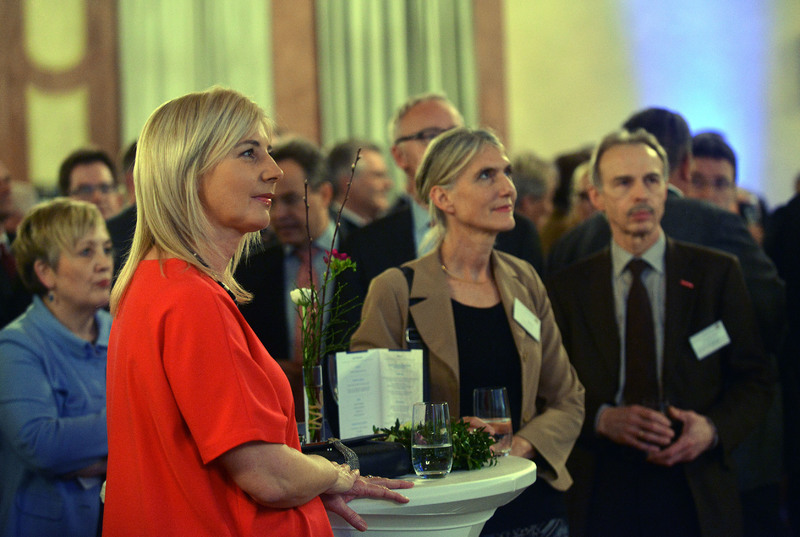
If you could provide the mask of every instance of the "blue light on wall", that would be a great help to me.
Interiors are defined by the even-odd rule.
[[[766,183],[764,158],[766,141],[768,60],[768,30],[771,24],[770,2],[754,2],[750,0],[673,0],[669,2],[653,2],[649,0],[631,0],[620,3],[625,28],[630,29],[629,46],[639,93],[640,107],[659,106],[680,112],[687,120],[693,133],[711,129],[722,132],[736,152],[739,163],[739,185],[759,193]]]

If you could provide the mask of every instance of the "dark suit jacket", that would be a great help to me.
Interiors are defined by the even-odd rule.
[[[278,361],[289,379],[295,399],[296,416],[299,421],[303,419],[303,406],[302,381],[299,375],[299,365],[291,362],[293,352],[289,340],[289,330],[294,328],[294,319],[286,319],[286,296],[284,263],[285,255],[283,247],[280,243],[272,243],[258,249],[242,260],[236,270],[235,277],[240,284],[254,296],[252,301],[239,307],[242,314],[271,356]],[[337,409],[329,383],[325,383],[325,392],[326,418],[334,433],[338,435],[338,418]],[[327,375],[327,361],[323,366]]]
[[[674,239],[721,250],[737,257],[739,261],[756,315],[763,340],[768,350],[774,351],[785,323],[785,291],[774,265],[750,235],[739,216],[700,200],[678,197],[671,190],[665,205],[665,211],[661,224],[666,235]],[[554,246],[548,258],[546,273],[551,274],[608,246],[611,240],[611,232],[604,214],[597,213],[563,236]]]
[[[355,230],[347,237],[343,239],[341,250],[352,257],[357,267],[356,272],[350,271],[344,273],[341,279],[346,285],[338,286],[344,299],[354,299],[360,304],[366,295],[371,280],[389,268],[398,266],[416,257],[411,207],[406,204],[400,204],[396,210],[362,228]],[[527,261],[539,272],[543,266],[543,257],[538,235],[532,222],[515,212],[516,227],[512,230],[498,234],[496,248]],[[359,306],[347,313],[346,320],[354,326],[360,318],[361,307]]]
[[[784,402],[784,432],[786,451],[785,466],[790,474],[800,474],[800,460],[795,456],[800,450],[800,424],[795,416],[800,407],[800,340],[800,255],[800,195],[795,195],[787,204],[775,210],[767,226],[764,244],[767,253],[774,261],[780,275],[786,282],[788,313],[788,334],[779,353],[779,360]]]
[[[8,273],[0,267],[0,328],[4,327],[25,311],[32,300],[32,295],[23,285],[17,273],[13,277],[9,277]],[[8,232],[9,243],[13,242],[14,235]]]
[[[285,305],[284,260],[283,247],[279,244],[255,252],[240,262],[235,274],[237,281],[254,296],[252,302],[240,306],[240,311],[271,356],[277,360],[291,360],[291,351],[289,347],[288,328]]]
[[[766,252],[773,260],[781,277],[785,280],[789,307],[788,312],[788,318],[794,334],[798,333],[794,330],[800,330],[800,194],[793,197],[787,204],[775,210],[769,221],[766,231],[764,245]]]
[[[762,419],[773,395],[774,376],[761,344],[755,320],[738,262],[732,256],[668,239],[665,261],[666,278],[663,381],[665,397],[676,407],[693,410],[710,418],[718,429],[719,445],[684,466],[704,535],[737,535],[741,533],[736,477],[730,467],[730,452]],[[606,249],[553,275],[547,286],[566,350],[586,389],[586,417],[581,435],[567,466],[575,481],[570,500],[577,528],[582,527],[583,510],[592,484],[595,454],[606,440],[594,434],[594,420],[600,405],[613,402],[619,383],[620,344],[614,309],[610,251]],[[720,319],[730,336],[731,343],[702,360],[696,359],[688,338]]]
[[[114,248],[114,271],[115,275],[119,272],[130,250],[137,220],[136,206],[132,205],[105,222]]]
[[[262,235],[268,235],[267,239],[247,257],[242,259],[235,273],[235,278],[245,289],[253,294],[254,298],[250,303],[240,306],[240,311],[272,357],[277,360],[291,360],[293,351],[289,345],[289,328],[294,329],[294,319],[287,321],[285,304],[286,298],[284,263],[285,256],[283,247],[272,234],[262,233]],[[337,240],[340,244],[347,236],[349,228],[340,227]],[[335,222],[336,214],[331,211],[331,218]]]

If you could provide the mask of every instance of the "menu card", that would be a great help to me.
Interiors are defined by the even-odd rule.
[[[390,427],[399,419],[400,423],[410,422],[413,403],[423,401],[423,355],[420,349],[406,350],[371,349],[365,351],[336,353],[336,359],[340,436],[344,438],[373,434],[373,426],[382,427]]]

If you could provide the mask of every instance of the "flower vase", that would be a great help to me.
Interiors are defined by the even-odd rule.
[[[323,381],[323,374],[321,364],[303,368],[304,401],[305,431],[305,443],[312,443],[321,442],[326,441],[324,427],[325,417],[324,410]]]

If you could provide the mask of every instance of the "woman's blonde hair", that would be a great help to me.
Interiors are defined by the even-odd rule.
[[[417,193],[421,201],[428,204],[432,226],[423,241],[423,246],[433,243],[433,247],[438,247],[444,237],[446,230],[446,221],[444,213],[431,202],[430,197],[431,190],[435,186],[450,188],[453,183],[485,146],[496,147],[501,153],[505,153],[504,146],[493,132],[483,129],[471,129],[462,127],[447,131],[434,139],[427,148],[415,177]]]
[[[259,240],[259,232],[248,233],[240,243],[230,264],[220,273],[201,262],[195,254],[200,250],[221,253],[212,240],[212,226],[205,213],[199,194],[201,178],[215,167],[244,137],[262,127],[272,137],[272,123],[260,107],[242,94],[232,90],[215,87],[202,92],[191,93],[167,102],[159,107],[148,119],[138,139],[134,170],[137,222],[130,253],[122,268],[111,294],[111,312],[115,313],[138,265],[154,246],[162,258],[173,257],[183,260],[227,286],[239,303],[248,302],[252,296],[234,280],[233,272],[246,248]]]
[[[60,197],[35,205],[25,216],[17,228],[17,235],[12,245],[12,250],[16,259],[19,274],[24,286],[33,293],[42,296],[48,293],[48,289],[40,281],[34,269],[35,261],[41,260],[54,270],[58,271],[58,263],[63,251],[75,249],[76,243],[101,226],[105,230],[105,222],[99,209],[92,203]]]

